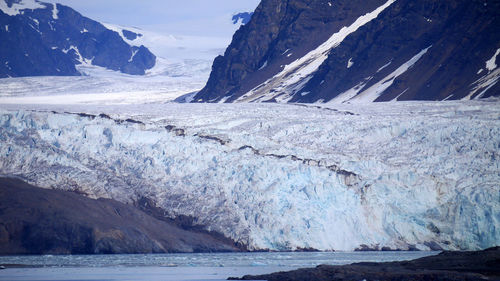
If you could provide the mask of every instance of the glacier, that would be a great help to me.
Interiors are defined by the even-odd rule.
[[[292,250],[307,248],[348,251],[364,247],[379,249],[482,249],[500,244],[500,100],[489,99],[482,101],[413,102],[382,103],[360,105],[338,104],[195,104],[65,105],[1,104],[0,109],[0,175],[22,178],[32,184],[46,188],[61,188],[85,194],[93,198],[112,198],[128,204],[145,197],[151,200],[171,217],[182,215],[194,217],[196,223],[247,245],[249,249]]]
[[[128,44],[135,47],[145,46],[157,56],[156,65],[141,76],[129,75],[97,66],[92,64],[92,58],[83,58],[76,46],[61,49],[63,53],[74,52],[80,64],[75,67],[82,76],[76,77],[45,76],[39,77],[21,77],[0,79],[0,104],[55,104],[67,104],[71,103],[92,104],[163,103],[199,91],[205,84],[210,74],[212,63],[216,56],[222,54],[229,43],[235,31],[240,27],[241,23],[234,24],[231,19],[235,11],[255,9],[259,1],[251,1],[228,1],[223,5],[208,5],[205,9],[196,6],[196,10],[203,11],[203,15],[179,22],[179,18],[166,19],[164,9],[160,21],[164,23],[160,25],[145,24],[144,19],[136,18],[138,24],[121,25],[101,22],[106,28],[115,32]],[[95,11],[86,9],[87,4],[79,1],[58,1],[48,0],[43,3],[32,0],[24,0],[14,4],[9,8],[5,0],[0,0],[0,10],[7,14],[14,16],[26,10],[50,8],[51,18],[57,18],[61,7],[56,4],[67,4],[92,17],[103,18],[95,14]],[[136,33],[137,37],[132,40],[124,36],[124,31]],[[142,13],[143,4],[132,4],[137,6],[137,12]],[[7,31],[12,30],[12,25],[1,26]],[[130,61],[135,57],[136,50],[131,53]],[[116,15],[121,14],[114,9],[109,10]],[[148,14],[148,22],[156,20]],[[87,33],[88,29],[84,28],[79,33]],[[36,28],[39,20],[33,19]],[[113,15],[108,20],[114,21]],[[52,50],[59,49],[55,45]],[[196,29],[196,33],[189,32]]]

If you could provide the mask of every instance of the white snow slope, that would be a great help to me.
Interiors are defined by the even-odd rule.
[[[114,198],[123,202],[131,202],[141,197],[151,198],[172,216],[180,214],[194,216],[197,223],[247,244],[253,249],[267,248],[281,250],[311,247],[323,250],[352,250],[364,244],[370,247],[407,249],[413,245],[421,250],[438,245],[445,249],[480,249],[500,244],[500,100],[430,103],[408,102],[359,105],[332,105],[328,108],[302,105],[258,104],[180,104],[111,106],[23,105],[0,105],[0,174],[19,177],[42,187],[78,190],[92,197]],[[101,117],[92,118],[64,112],[107,113],[112,119]],[[128,118],[143,122],[121,121]]]

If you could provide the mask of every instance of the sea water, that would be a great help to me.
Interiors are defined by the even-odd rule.
[[[0,264],[6,265],[6,269],[0,270],[0,280],[7,280],[11,281],[24,280],[113,280],[224,280],[230,277],[239,277],[249,274],[265,274],[280,271],[285,271],[307,267],[314,267],[321,264],[340,265],[349,264],[357,262],[377,262],[409,260],[437,254],[439,252],[289,252],[267,252],[263,253],[216,253],[194,254],[160,254],[138,255],[65,255],[23,256],[10,256],[0,257]]]

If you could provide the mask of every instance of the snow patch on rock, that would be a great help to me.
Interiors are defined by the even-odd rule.
[[[473,83],[471,85],[472,88],[470,94],[463,99],[465,100],[469,100],[474,97],[474,99],[478,99],[480,98],[499,81],[500,77],[500,69],[493,68],[495,69],[493,70],[488,73],[477,80]],[[478,94],[476,96],[476,93],[480,93]]]
[[[58,12],[57,5],[55,2],[53,5],[52,16],[54,20],[56,20],[60,17],[58,17]]]
[[[347,68],[351,68],[353,66],[354,62],[353,63],[352,58],[350,58],[347,64]]]
[[[396,78],[403,74],[415,64],[419,61],[421,57],[425,55],[432,46],[424,49],[401,66],[393,72],[385,77],[375,84],[354,97],[352,100],[355,100],[356,102],[367,103],[373,102],[384,93],[384,91],[388,89],[393,83]]]
[[[487,61],[486,62],[486,67],[488,70],[490,72],[497,68],[496,61],[497,57],[500,53],[500,48],[498,49],[497,49],[495,53],[492,58],[491,58]]]
[[[263,101],[270,99],[276,95],[276,92],[281,93],[280,100],[285,102],[291,99],[292,95],[303,89],[299,86],[305,86],[304,80],[311,79],[313,74],[327,58],[330,51],[335,48],[349,35],[357,31],[359,28],[377,18],[379,14],[393,4],[397,0],[389,0],[383,5],[371,12],[361,16],[349,26],[345,26],[335,33],[325,42],[304,56],[285,66],[283,70],[265,82],[246,93],[237,99],[238,102]]]

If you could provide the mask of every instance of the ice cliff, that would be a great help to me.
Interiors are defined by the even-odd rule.
[[[300,105],[256,104],[221,105],[205,104],[179,105],[175,104],[92,108],[64,108],[72,112],[25,109],[21,110],[0,109],[0,174],[20,177],[41,187],[74,190],[93,198],[104,197],[130,203],[142,198],[151,199],[170,216],[184,215],[195,217],[197,223],[248,245],[252,249],[268,248],[278,250],[313,248],[324,250],[350,250],[363,247],[401,249],[480,249],[500,244],[500,107],[498,101],[438,103],[391,103],[356,107],[345,105],[333,108]]]

